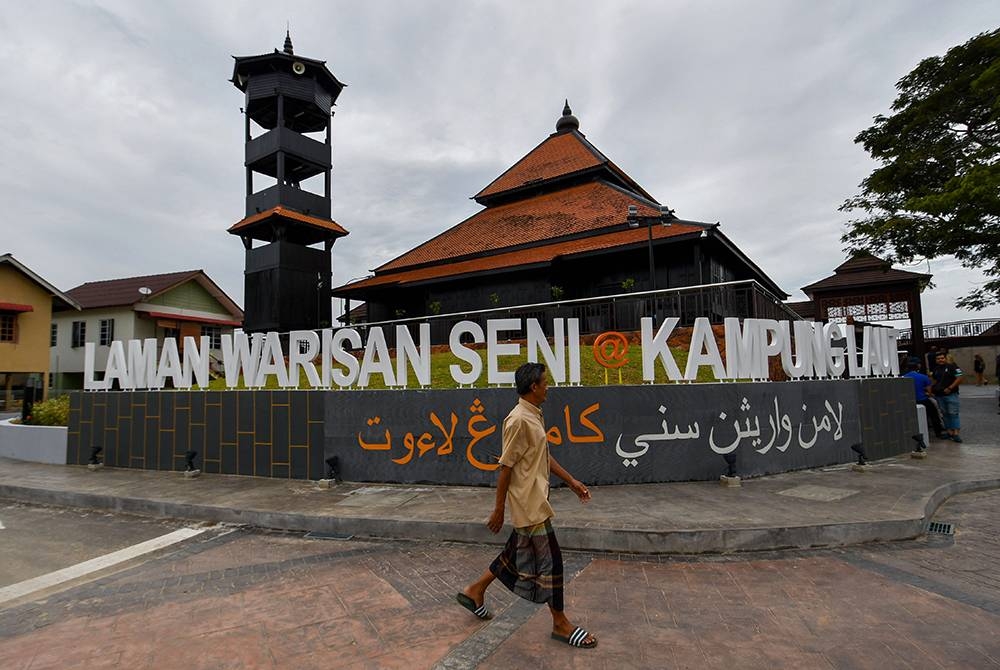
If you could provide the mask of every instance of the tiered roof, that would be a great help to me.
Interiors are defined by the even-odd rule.
[[[664,217],[671,225],[653,227],[654,239],[677,238],[700,234],[714,225],[677,219],[587,140],[567,104],[555,132],[473,197],[486,208],[413,249],[375,269],[373,277],[334,289],[336,294],[355,298],[367,288],[395,285],[548,264],[555,259],[645,244],[648,233],[646,226],[636,229],[626,225],[630,206],[638,217]]]
[[[803,292],[811,297],[815,292],[844,289],[850,287],[858,287],[918,281],[923,282],[930,280],[933,275],[905,271],[892,268],[890,263],[869,253],[862,252],[855,255],[834,270],[834,274],[802,288]]]

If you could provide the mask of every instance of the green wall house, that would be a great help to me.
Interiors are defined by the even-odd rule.
[[[66,293],[81,306],[81,312],[53,314],[50,347],[50,367],[52,375],[52,387],[58,391],[83,388],[84,345],[89,342],[97,344],[97,360],[106,360],[111,341],[155,338],[160,348],[165,338],[177,338],[179,346],[184,337],[210,336],[214,358],[219,358],[221,335],[242,326],[243,310],[213,282],[203,270],[190,270],[181,272],[88,282],[70,290]]]

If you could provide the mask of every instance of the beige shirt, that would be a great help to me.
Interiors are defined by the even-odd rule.
[[[548,501],[549,485],[549,454],[546,433],[540,408],[520,397],[518,402],[503,422],[503,443],[500,464],[511,468],[511,479],[507,494],[507,501],[513,526],[520,528],[539,524],[555,515]]]

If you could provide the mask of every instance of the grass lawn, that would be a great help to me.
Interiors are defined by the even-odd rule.
[[[581,345],[580,352],[581,384],[585,386],[626,385],[638,385],[643,383],[641,346],[634,344],[628,348],[626,364],[617,369],[606,369],[597,362],[590,346]],[[432,353],[431,368],[431,388],[440,389],[458,388],[449,371],[451,365],[460,365],[463,371],[468,371],[468,364],[461,361],[449,351]],[[527,353],[523,352],[520,356],[499,356],[499,370],[512,371],[527,360]],[[483,366],[483,371],[479,379],[473,386],[479,388],[487,388],[486,361],[486,350],[478,350]],[[678,367],[683,372],[687,359],[687,349],[671,349]],[[382,375],[372,375],[367,388],[372,390],[387,389]],[[709,367],[701,366],[696,382],[711,382],[716,380]],[[655,383],[670,383],[661,364],[657,363],[655,371]],[[226,388],[224,378],[212,380],[210,389],[222,390]],[[415,374],[409,370],[407,388],[419,388]],[[299,389],[311,388],[304,374],[300,372]],[[276,377],[271,375],[265,388],[278,388]],[[246,388],[241,377],[238,388]],[[345,368],[335,365],[337,369],[345,370]]]

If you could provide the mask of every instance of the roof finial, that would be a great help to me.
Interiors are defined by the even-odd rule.
[[[286,23],[286,36],[284,41],[283,50],[286,54],[290,55],[294,55],[292,42],[290,37],[290,33],[289,29]]]
[[[567,132],[579,129],[579,121],[573,114],[566,98],[564,108],[562,113],[562,117],[557,121],[556,128],[556,132],[559,133]]]

